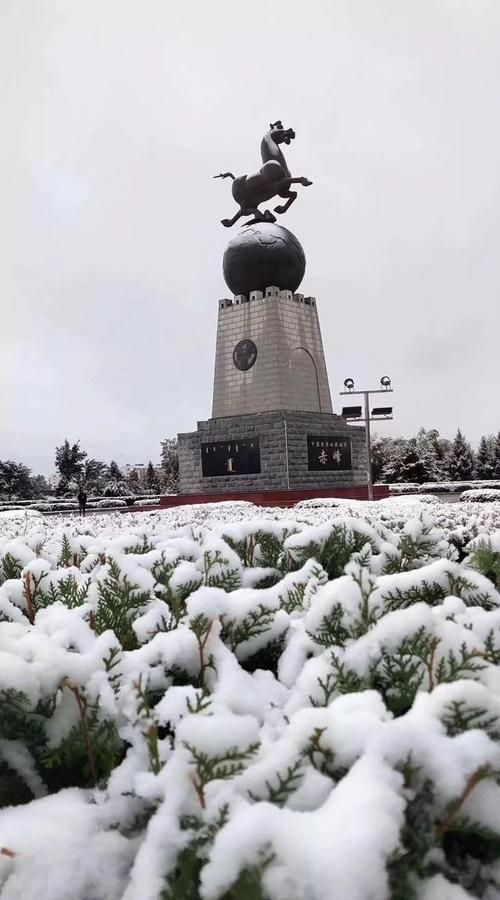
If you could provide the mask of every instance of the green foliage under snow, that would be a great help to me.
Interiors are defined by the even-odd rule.
[[[0,894],[3,900],[66,900],[70,886],[73,900],[303,900],[382,900],[500,898],[500,533],[478,530],[469,546],[457,545],[455,529],[440,527],[437,504],[419,504],[433,513],[398,519],[397,506],[359,505],[362,515],[312,503],[295,511],[232,521],[229,504],[208,524],[182,524],[157,514],[133,518],[113,530],[103,519],[83,524],[25,524],[24,534],[0,538]]]

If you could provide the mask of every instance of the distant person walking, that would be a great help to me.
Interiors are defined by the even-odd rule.
[[[79,508],[80,515],[85,516],[87,500],[87,495],[84,487],[81,485],[77,496]]]

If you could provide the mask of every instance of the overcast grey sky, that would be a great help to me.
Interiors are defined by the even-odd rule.
[[[387,373],[394,379],[396,420],[380,432],[410,434],[423,424],[450,437],[459,425],[471,439],[499,429],[500,141],[500,2],[492,0],[218,0],[0,0],[0,319],[1,421],[0,457],[24,461],[36,471],[51,472],[56,442],[79,439],[92,456],[121,463],[159,459],[159,441],[210,416],[218,298],[228,295],[221,273],[222,251],[231,234],[218,221],[235,210],[228,183],[211,178],[227,168],[240,174],[259,168],[259,142],[269,123],[279,118],[298,135],[286,152],[292,172],[314,180],[282,221],[302,240],[308,263],[302,290],[317,297],[334,403],[346,375],[365,386]]]

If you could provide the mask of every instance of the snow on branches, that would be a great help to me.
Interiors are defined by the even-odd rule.
[[[73,519],[4,521],[0,543],[0,893],[3,900],[67,900],[69,883],[73,900],[248,900],[331,900],[332,892],[343,900],[433,900],[500,896],[500,526],[498,505],[461,504],[456,510],[423,500],[358,504],[312,500],[291,510],[258,511],[249,504],[221,504],[162,513]]]

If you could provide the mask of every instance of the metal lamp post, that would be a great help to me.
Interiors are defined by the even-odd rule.
[[[370,390],[354,390],[355,384],[352,378],[345,379],[344,384],[345,390],[340,392],[340,396],[351,395],[362,395],[364,399],[364,418],[362,418],[362,406],[343,407],[342,412],[343,418],[365,424],[367,459],[367,477],[368,499],[373,501],[373,489],[371,455],[371,440],[370,425],[371,421],[393,420],[393,407],[378,407],[373,409],[370,416],[369,399],[370,395],[382,393],[393,393],[390,376],[383,376],[380,380],[381,388]]]

